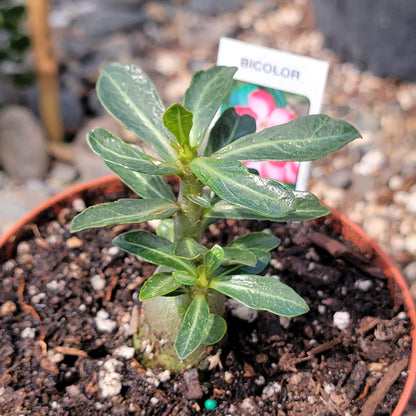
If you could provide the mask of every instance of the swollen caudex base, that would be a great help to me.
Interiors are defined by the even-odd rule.
[[[185,295],[170,297],[157,297],[143,302],[141,311],[140,324],[140,329],[134,340],[135,347],[138,353],[143,366],[153,368],[157,366],[173,371],[179,371],[184,369],[188,366],[196,366],[207,357],[206,349],[207,345],[202,345],[184,360],[180,361],[175,350],[174,345],[175,340],[182,323],[186,309],[191,300],[189,296]],[[225,296],[215,291],[210,291],[207,297],[207,301],[210,307],[210,312],[218,315],[223,316],[225,311]]]

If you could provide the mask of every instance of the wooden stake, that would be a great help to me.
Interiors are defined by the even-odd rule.
[[[48,15],[50,8],[49,0],[27,0],[27,5],[28,19],[31,30],[31,39],[35,60],[37,77],[37,81],[40,93],[39,104],[40,113],[48,138],[53,141],[62,141],[64,136],[60,109],[59,94],[58,66],[54,56],[49,25],[48,24]]]

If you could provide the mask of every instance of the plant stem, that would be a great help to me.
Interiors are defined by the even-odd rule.
[[[203,185],[190,170],[189,168],[185,167],[185,171],[180,177],[180,186],[178,198],[178,204],[180,208],[174,218],[174,222],[175,242],[176,242],[185,237],[191,237],[199,242],[201,237],[202,212],[203,208],[191,201],[188,197],[191,196],[200,196],[203,189]]]

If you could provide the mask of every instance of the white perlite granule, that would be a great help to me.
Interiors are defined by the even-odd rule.
[[[341,330],[344,330],[349,326],[350,322],[350,315],[348,312],[338,311],[333,316],[333,322],[336,327]]]

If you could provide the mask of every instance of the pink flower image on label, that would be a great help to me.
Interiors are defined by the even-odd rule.
[[[280,107],[276,107],[275,101],[272,95],[263,89],[259,89],[251,92],[248,96],[248,106],[234,106],[237,114],[242,115],[247,114],[251,116],[256,120],[257,132],[266,128],[286,123],[294,120],[297,116],[285,108]],[[247,167],[256,169],[261,177],[266,177],[286,182],[292,184],[296,183],[299,167],[299,162],[266,161],[258,162],[249,161],[244,163]]]

